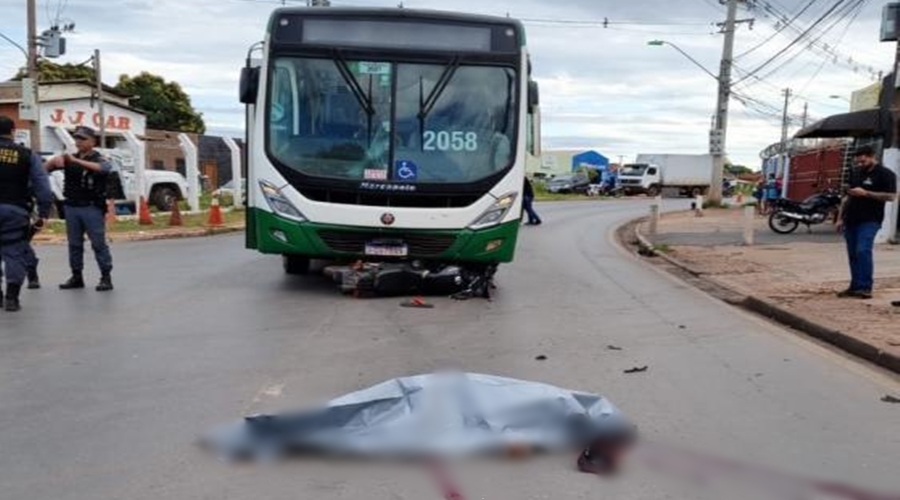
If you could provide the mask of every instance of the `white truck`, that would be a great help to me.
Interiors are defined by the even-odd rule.
[[[637,156],[637,161],[633,164],[625,164],[618,173],[618,185],[624,194],[637,194],[644,193],[650,196],[658,196],[664,188],[677,189],[681,196],[691,196],[706,195],[711,185],[712,179],[713,157],[707,154],[696,155],[676,154],[646,154]]]
[[[114,201],[117,205],[133,205],[136,213],[137,201],[142,194],[149,204],[161,211],[169,211],[179,200],[186,199],[188,194],[188,184],[185,178],[180,173],[168,171],[145,169],[144,180],[144,192],[139,195],[138,190],[133,158],[129,151],[117,149],[96,149],[112,163],[114,172],[118,173],[118,177],[121,183],[120,190],[113,186],[110,192],[119,194]],[[50,185],[58,215],[62,218],[64,197],[63,193],[64,179],[64,174],[62,170],[56,170],[50,174]]]

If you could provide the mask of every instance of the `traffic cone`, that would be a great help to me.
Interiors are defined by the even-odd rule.
[[[220,208],[218,195],[214,195],[211,202],[210,211],[208,221],[208,225],[213,227],[222,226],[224,223],[222,213]]]
[[[176,200],[173,205],[171,212],[169,223],[169,226],[182,226],[183,223],[180,211],[179,202]]]
[[[139,204],[139,225],[153,225],[152,217],[150,213],[149,206],[146,201],[144,197],[140,197]]]
[[[117,222],[115,204],[112,199],[108,199],[106,206],[106,214],[105,219],[107,227],[111,226]]]

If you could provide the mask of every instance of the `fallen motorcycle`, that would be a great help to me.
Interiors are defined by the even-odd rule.
[[[778,199],[769,201],[772,211],[768,223],[771,230],[779,234],[790,234],[797,230],[800,224],[804,224],[811,233],[811,225],[822,224],[834,215],[841,203],[841,197],[840,192],[834,189],[829,189],[812,196],[801,202],[787,199]]]

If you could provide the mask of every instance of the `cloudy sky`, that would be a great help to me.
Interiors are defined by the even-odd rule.
[[[713,24],[724,19],[725,9],[714,0],[404,0],[407,8],[431,8],[513,16],[525,20],[537,79],[541,82],[545,148],[594,148],[615,160],[621,155],[628,159],[639,153],[703,153],[708,147],[708,132],[716,98],[716,81],[670,46],[647,46],[649,40],[662,39],[677,45],[712,73],[717,72],[723,39]],[[810,120],[846,111],[850,93],[873,82],[872,71],[890,71],[894,47],[878,42],[881,11],[885,1],[847,0],[756,0],[754,8],[741,8],[739,18],[756,18],[753,27],[741,25],[737,36],[736,55],[756,48],[736,61],[736,81],[782,51],[782,55],[736,86],[742,101],[732,100],[728,152],[735,162],[758,166],[760,149],[780,139],[781,88],[791,87],[797,95],[790,104],[793,132],[799,127],[804,106],[808,102]],[[241,134],[243,118],[236,96],[238,75],[248,46],[262,37],[268,15],[282,0],[39,0],[39,29],[47,28],[54,19],[77,23],[77,31],[68,37],[68,53],[60,62],[84,62],[96,47],[102,51],[105,82],[114,84],[119,74],[146,70],[181,83],[205,117],[210,133]],[[1,0],[3,15],[0,32],[24,45],[25,0]],[[24,60],[19,50],[0,39],[0,78],[11,76]],[[334,6],[397,6],[400,0],[332,0]],[[800,44],[788,45],[808,28],[808,36]],[[797,20],[783,29],[778,18]],[[305,5],[305,0],[286,0],[287,5]]]

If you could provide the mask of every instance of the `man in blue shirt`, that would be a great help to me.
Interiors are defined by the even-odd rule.
[[[6,290],[0,289],[0,297],[5,311],[14,312],[21,310],[19,296],[29,262],[29,243],[32,227],[29,210],[32,194],[37,200],[39,220],[32,226],[37,230],[43,227],[45,221],[49,214],[52,198],[48,177],[42,166],[40,157],[27,148],[14,142],[15,123],[8,117],[0,115],[0,260],[5,268]]]

